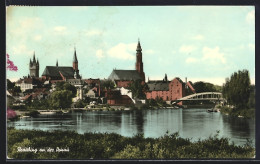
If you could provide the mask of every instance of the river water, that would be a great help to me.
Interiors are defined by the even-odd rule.
[[[143,133],[145,137],[159,137],[164,135],[167,131],[170,133],[179,132],[179,135],[184,138],[189,138],[193,141],[197,141],[199,138],[204,139],[215,135],[219,130],[219,137],[226,137],[230,139],[230,142],[233,142],[237,145],[244,145],[249,139],[252,143],[252,146],[255,146],[255,119],[250,119],[240,118],[224,115],[218,112],[207,113],[207,109],[159,109],[157,110],[127,111],[91,111],[73,112],[68,114],[40,115],[36,118],[21,118],[20,120],[13,122],[8,122],[8,126],[18,129],[27,129],[50,130],[73,130],[80,134],[87,132],[98,132],[117,133],[124,136],[132,136],[138,133]]]

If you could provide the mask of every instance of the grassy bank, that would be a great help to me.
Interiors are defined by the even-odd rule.
[[[255,117],[255,110],[254,108],[244,109],[237,109],[225,106],[221,106],[223,107],[217,107],[220,108],[220,112],[224,114],[227,114],[231,116],[238,117],[253,118]]]
[[[229,143],[229,140],[225,138],[220,138],[216,135],[205,140],[200,140],[196,142],[191,142],[190,140],[179,137],[177,133],[171,134],[166,134],[162,137],[158,138],[145,138],[141,133],[133,137],[126,137],[113,133],[109,134],[105,133],[91,133],[79,134],[69,131],[56,131],[50,132],[34,130],[19,130],[12,128],[8,128],[7,132],[8,142],[8,157],[15,159],[166,159],[189,158],[252,158],[255,153],[255,149],[249,145],[239,146]],[[36,152],[21,152],[26,150],[23,148],[30,148],[30,150],[39,150]],[[57,152],[57,147],[65,151]],[[45,152],[38,152],[41,148]]]

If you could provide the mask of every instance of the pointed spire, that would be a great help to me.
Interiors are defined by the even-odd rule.
[[[138,42],[136,51],[142,51],[140,43],[140,39],[138,37]]]
[[[73,62],[78,62],[76,52],[76,48],[74,46],[74,53]]]
[[[165,76],[164,81],[168,81],[167,76],[167,74],[165,74]]]
[[[39,64],[38,57],[37,60],[36,64],[38,65]]]
[[[56,67],[58,67],[58,60],[56,60]]]
[[[34,50],[33,59],[33,63],[36,63],[35,56],[35,52]]]

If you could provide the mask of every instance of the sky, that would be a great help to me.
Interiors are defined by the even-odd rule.
[[[13,81],[29,74],[29,62],[33,57],[33,52],[40,62],[40,69],[39,74],[41,76],[46,66],[55,66],[58,59],[59,66],[72,66],[74,47],[76,48],[80,76],[85,79],[90,78],[108,78],[113,69],[120,69],[131,70],[135,69],[136,51],[137,42],[139,37],[143,55],[143,62],[146,79],[155,80],[162,80],[167,73],[169,81],[179,76],[184,82],[185,78],[193,82],[202,81],[220,85],[224,83],[226,78],[236,71],[245,69],[249,70],[251,83],[255,85],[255,10],[254,6],[101,6],[103,7],[93,6],[50,7],[44,6],[37,7],[21,6],[8,6],[6,12],[6,51],[14,63],[18,68],[18,72],[7,70],[7,78]]]

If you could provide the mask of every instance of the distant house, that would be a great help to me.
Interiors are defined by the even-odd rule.
[[[19,99],[23,102],[28,101],[38,100],[45,99],[49,96],[50,93],[47,88],[36,88],[31,92],[26,94],[22,97]]]
[[[95,91],[91,89],[87,92],[89,93],[86,93],[86,96],[92,98],[96,98],[97,95]]]
[[[133,104],[133,102],[131,98],[129,96],[125,95],[121,95],[120,90],[107,90],[106,94],[107,104],[112,105],[128,105]]]
[[[101,95],[101,83],[100,79],[96,79],[88,78],[90,79],[86,79],[83,81],[87,84],[87,88],[90,90],[93,90],[96,94],[96,96],[100,97]]]
[[[22,92],[38,87],[42,86],[43,82],[41,78],[30,77],[30,76],[28,77],[24,77],[23,79],[19,79],[16,83],[15,81],[15,86],[19,86]]]
[[[116,87],[126,87],[124,88],[128,87],[129,83],[131,83],[133,81],[138,80],[142,80],[142,78],[138,72],[139,71],[133,70],[113,70],[109,77],[107,78],[110,80],[114,81],[116,85]]]
[[[167,76],[166,74],[165,77],[163,80],[150,81],[150,79],[147,84],[149,89],[146,93],[146,98],[148,99],[152,99],[161,98],[165,101],[169,101],[176,100],[188,95],[188,94],[195,93],[195,89],[193,87],[191,82],[185,83],[179,78],[177,77],[170,81],[168,81]],[[181,101],[180,104],[182,104]]]

